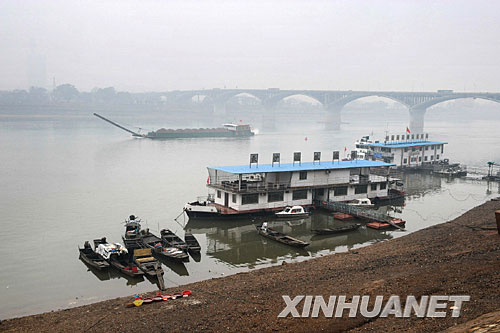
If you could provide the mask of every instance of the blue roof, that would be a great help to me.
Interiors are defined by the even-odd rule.
[[[447,144],[447,142],[429,141],[410,141],[408,142],[401,142],[393,143],[395,142],[383,143],[375,143],[368,144],[366,145],[376,147],[397,148],[413,147],[431,145],[436,145]]]
[[[352,161],[324,161],[320,163],[304,162],[300,164],[297,162],[294,164],[291,163],[279,165],[275,162],[274,167],[270,164],[262,164],[258,166],[254,164],[250,167],[249,165],[213,167],[207,167],[210,169],[218,170],[234,174],[244,174],[272,172],[308,171],[317,170],[327,170],[346,169],[364,167],[373,167],[394,166],[395,164],[386,163],[377,161],[359,160]]]

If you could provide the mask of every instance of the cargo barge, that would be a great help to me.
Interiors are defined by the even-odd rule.
[[[145,134],[137,133],[110,120],[94,112],[95,116],[129,133],[136,137],[155,139],[191,138],[210,137],[249,137],[254,135],[249,125],[245,124],[224,124],[219,128],[204,128],[168,129],[162,128],[156,131],[152,131]]]

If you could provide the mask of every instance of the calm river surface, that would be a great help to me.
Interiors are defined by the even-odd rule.
[[[105,236],[111,241],[120,242],[124,230],[122,222],[130,214],[138,215],[153,232],[169,227],[183,237],[184,227],[174,221],[186,202],[206,194],[207,166],[246,164],[250,153],[260,153],[260,163],[270,163],[272,152],[281,152],[283,162],[291,161],[293,151],[302,151],[303,161],[310,161],[314,151],[323,151],[323,159],[329,159],[333,150],[351,149],[355,139],[373,132],[380,139],[386,129],[403,133],[407,123],[407,114],[391,116],[391,122],[375,117],[369,119],[357,114],[344,115],[342,129],[336,132],[322,130],[321,117],[288,116],[296,121],[277,118],[276,130],[264,132],[247,139],[181,139],[166,141],[136,139],[92,116],[90,112],[37,115],[12,115],[5,111],[0,116],[0,206],[2,231],[0,235],[0,315],[2,319],[75,306],[110,298],[154,290],[156,286],[149,281],[126,278],[115,271],[100,273],[92,271],[78,259],[77,247],[85,241]],[[186,222],[185,228],[193,232],[202,245],[202,256],[198,262],[192,259],[184,265],[164,266],[166,283],[169,287],[290,261],[298,261],[346,250],[397,237],[455,217],[499,193],[499,184],[474,180],[449,180],[415,173],[404,178],[408,198],[405,206],[396,208],[391,213],[407,220],[407,231],[376,231],[362,227],[355,232],[334,237],[311,237],[310,228],[331,225],[332,215],[317,213],[307,219],[270,223],[277,228],[312,243],[305,251],[298,251],[262,238],[254,230],[253,221],[225,222]],[[451,160],[485,169],[485,163],[490,160],[500,162],[500,119],[450,122],[445,116],[428,115],[426,129],[433,139],[449,142],[444,151]],[[113,120],[157,128],[164,126],[202,126],[186,120],[171,124],[167,116],[110,115]],[[262,126],[261,122],[256,121],[254,127]]]

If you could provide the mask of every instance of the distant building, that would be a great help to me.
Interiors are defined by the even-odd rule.
[[[399,168],[410,168],[419,167],[426,164],[435,164],[445,159],[444,156],[444,146],[447,142],[433,141],[428,141],[428,133],[424,139],[424,134],[405,134],[403,135],[395,135],[387,136],[385,142],[366,143],[365,145],[368,149],[365,159],[375,161],[381,161],[394,164]]]

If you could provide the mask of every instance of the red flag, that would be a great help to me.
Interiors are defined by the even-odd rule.
[[[409,135],[411,132],[409,128],[407,126],[406,131]]]
[[[347,148],[345,146],[344,152],[348,151],[347,150]]]
[[[208,175],[207,179],[206,183],[207,182],[208,185],[210,183],[210,179]]]

